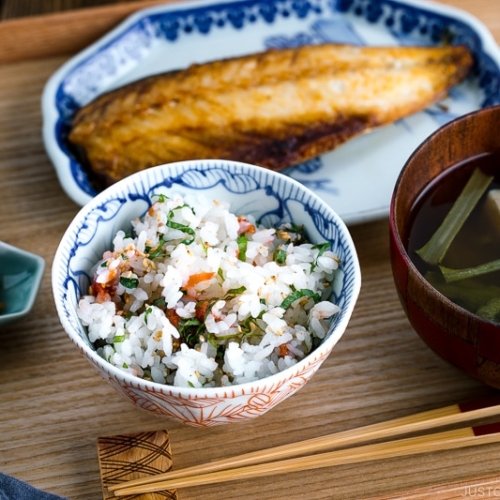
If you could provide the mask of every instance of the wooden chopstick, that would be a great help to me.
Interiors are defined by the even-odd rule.
[[[159,481],[153,483],[130,487],[122,484],[120,488],[114,491],[115,496],[137,495],[194,486],[261,477],[282,473],[288,473],[363,462],[425,453],[460,448],[475,446],[500,442],[500,423],[450,430],[421,436],[402,439],[312,455],[273,462],[253,465],[232,469],[174,479]]]
[[[127,488],[186,477],[195,474],[199,475],[226,469],[240,467],[334,449],[379,439],[399,436],[405,434],[471,421],[476,419],[500,416],[500,396],[492,396],[465,403],[452,405],[442,408],[428,411],[362,427],[268,449],[249,453],[182,469],[137,479],[114,485],[108,486],[109,491],[114,492]]]

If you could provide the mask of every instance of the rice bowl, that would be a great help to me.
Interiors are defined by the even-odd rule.
[[[222,160],[184,162],[164,165],[133,175],[107,189],[82,208],[65,233],[53,261],[53,287],[56,306],[64,329],[80,350],[103,377],[124,396],[145,411],[174,418],[191,425],[208,426],[253,418],[266,412],[304,385],[326,358],[344,332],[360,291],[361,278],[356,253],[350,235],[339,217],[323,201],[298,183],[279,173],[236,162]],[[228,220],[236,214],[245,215],[245,222],[259,229],[247,240],[248,263],[237,258],[237,248],[232,250],[232,263],[247,265],[248,280],[230,281],[231,272],[221,264],[219,249],[214,268],[195,267],[208,265],[197,257],[190,262],[195,268],[181,278],[180,285],[173,292],[186,294],[187,276],[211,276],[199,283],[191,283],[197,294],[219,285],[225,292],[238,290],[238,309],[226,310],[221,302],[215,308],[220,318],[210,318],[212,331],[206,331],[211,337],[233,332],[248,314],[265,318],[275,325],[263,325],[281,332],[272,339],[268,331],[264,345],[248,341],[242,349],[242,344],[227,343],[224,364],[233,366],[232,372],[214,376],[214,352],[210,352],[210,343],[193,345],[180,364],[191,363],[191,367],[183,374],[178,373],[178,384],[171,385],[176,377],[162,366],[152,376],[151,367],[146,368],[146,375],[128,369],[130,358],[111,363],[97,351],[105,346],[95,346],[100,334],[88,329],[92,322],[78,304],[92,305],[92,299],[85,299],[105,251],[111,260],[101,268],[110,270],[108,266],[119,266],[124,262],[114,262],[126,247],[138,244],[143,251],[147,238],[139,236],[145,230],[144,220],[140,220],[137,236],[142,242],[129,237],[131,222],[147,213],[155,203],[152,196],[160,192],[171,200],[178,196],[206,208],[203,198],[216,202],[215,209],[220,210],[219,201]],[[244,292],[269,278],[250,260],[271,251],[264,242],[281,224],[304,226],[310,243],[292,245],[290,265],[297,267],[295,250],[307,261],[301,268],[311,268],[311,259],[316,273],[321,267],[323,293],[313,290],[315,279],[302,273],[301,278],[290,276],[290,269],[275,262],[266,262],[275,268],[285,269],[285,275],[278,278],[281,285],[288,281],[288,289],[278,294],[277,302],[270,301],[265,309],[262,296]],[[314,315],[312,334],[300,329],[299,336],[288,329],[283,337],[283,312],[295,299]],[[158,331],[157,322],[167,324],[159,309],[144,306],[151,299],[146,292],[143,303],[133,307],[136,319],[142,314],[140,329],[149,323],[152,331]],[[193,319],[193,305],[182,301],[180,314]],[[168,325],[172,334],[164,336],[175,343],[177,333]],[[280,352],[285,355],[272,360],[266,356]],[[115,330],[104,337],[122,337]],[[239,267],[232,269],[235,274],[242,275]],[[238,236],[238,228],[233,227],[233,237]],[[288,296],[287,307],[279,309]],[[207,242],[214,234],[204,234]],[[170,300],[179,304],[178,295]],[[165,354],[165,346],[161,346],[161,354]],[[147,279],[155,279],[154,272]]]

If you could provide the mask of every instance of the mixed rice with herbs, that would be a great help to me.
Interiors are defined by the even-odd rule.
[[[307,241],[303,228],[288,223],[276,228],[260,227],[252,217],[232,214],[227,204],[196,197],[167,196],[160,194],[152,197],[152,205],[144,217],[132,221],[133,235],[118,231],[113,241],[113,249],[105,252],[93,270],[94,276],[88,292],[79,302],[78,314],[99,354],[113,365],[142,378],[160,383],[186,387],[224,386],[245,383],[269,376],[295,364],[315,348],[328,331],[328,320],[339,311],[339,307],[328,300],[332,293],[332,283],[339,261],[326,244],[314,245]]]

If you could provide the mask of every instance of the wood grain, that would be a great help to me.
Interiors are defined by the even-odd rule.
[[[39,15],[26,18],[10,19],[0,23],[0,64],[2,63],[62,55],[71,55],[83,49],[102,36],[138,9],[161,4],[170,3],[174,0],[145,0],[143,1],[133,1],[123,4],[101,6],[96,9],[83,8],[76,11],[61,12],[54,15]]]
[[[138,0],[39,0],[35,1],[31,0],[0,0],[0,18],[4,20],[9,19],[46,14],[50,14],[56,12],[64,12],[78,9],[91,8],[111,4],[118,4],[129,3]]]
[[[166,430],[151,432],[143,432],[132,434],[102,437],[98,438],[97,443],[103,495],[104,500],[113,499],[114,495],[107,489],[123,482],[156,475],[171,470],[173,465],[169,437]],[[177,495],[175,491],[162,490],[154,494],[143,494],[135,495],[135,500],[177,500]]]
[[[0,330],[0,471],[73,500],[94,500],[102,498],[97,445],[98,437],[168,429],[175,467],[179,468],[346,429],[460,402],[478,396],[489,394],[493,391],[470,379],[441,360],[426,347],[410,327],[398,301],[389,264],[387,219],[350,227],[362,266],[363,284],[359,302],[344,337],[313,379],[296,395],[253,422],[206,429],[189,428],[151,416],[133,408],[96,374],[66,337],[57,318],[50,287],[50,270],[55,249],[63,232],[79,209],[62,191],[41,140],[40,96],[47,78],[77,49],[86,45],[137,7],[160,2],[134,2],[50,15],[0,22],[0,147],[0,239],[45,257],[47,267],[33,313],[25,320]],[[361,500],[478,498],[480,493],[500,496],[499,445],[490,445],[476,449],[443,451],[426,455],[284,475],[225,485],[188,488],[179,493],[179,500],[238,500],[258,498],[262,500]],[[448,0],[444,3],[468,10],[487,25],[499,42],[500,38],[500,3],[489,0]]]

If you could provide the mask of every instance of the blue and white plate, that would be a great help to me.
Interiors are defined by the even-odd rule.
[[[393,187],[400,170],[410,154],[433,131],[451,119],[479,108],[500,103],[500,51],[493,38],[483,25],[464,11],[420,0],[206,0],[159,6],[139,11],[101,39],[70,60],[51,77],[44,90],[42,101],[44,139],[47,152],[54,164],[63,189],[77,204],[84,205],[97,194],[87,176],[85,169],[69,151],[66,139],[71,120],[76,110],[104,92],[148,75],[174,69],[180,69],[195,63],[256,52],[269,48],[328,42],[337,42],[364,45],[436,45],[446,42],[465,44],[473,51],[476,64],[472,75],[462,84],[454,88],[448,98],[429,109],[393,124],[352,140],[335,151],[286,170],[287,174],[310,188],[332,206],[347,224],[358,223],[387,215]]]

